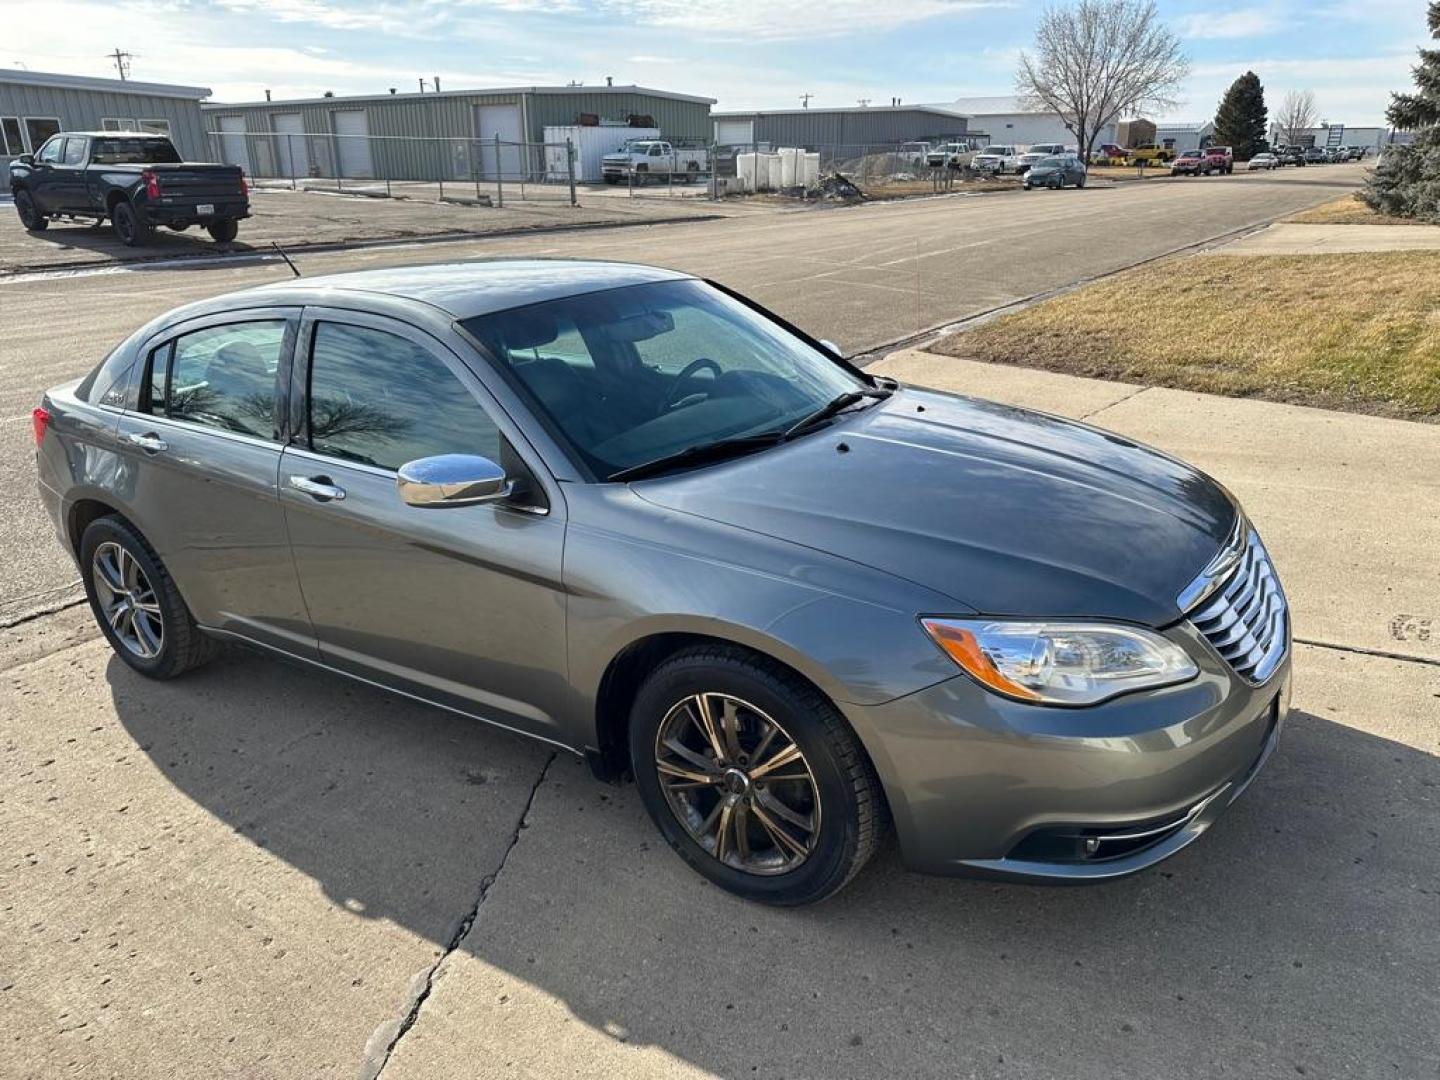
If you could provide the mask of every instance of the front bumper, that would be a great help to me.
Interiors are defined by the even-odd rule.
[[[1187,623],[1167,632],[1185,643],[1202,668],[1197,678],[1180,686],[1130,695],[1084,709],[1029,706],[993,695],[963,675],[880,706],[846,706],[846,712],[869,751],[886,790],[907,866],[923,872],[1054,882],[1098,881],[1121,877],[1154,865],[1198,839],[1254,778],[1275,747],[1290,703],[1290,655],[1266,683],[1256,688],[1239,679]]]

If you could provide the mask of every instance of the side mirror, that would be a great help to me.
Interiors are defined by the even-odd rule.
[[[33,154],[29,153],[19,155],[15,160],[22,165],[33,166],[35,162],[35,158]]]
[[[407,505],[425,508],[437,508],[474,505],[503,499],[510,495],[514,486],[501,467],[489,459],[478,455],[448,454],[419,459],[404,464],[397,472],[397,488],[402,499]]]
[[[839,347],[828,339],[818,339],[819,344],[836,357],[843,357]]]

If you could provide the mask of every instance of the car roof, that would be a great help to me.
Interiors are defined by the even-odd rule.
[[[232,294],[237,297],[252,297],[272,292],[285,294],[285,302],[323,303],[326,297],[338,293],[372,294],[424,303],[460,320],[569,296],[646,283],[692,279],[692,275],[641,264],[589,260],[531,259],[495,259],[409,266],[351,272],[278,282]]]

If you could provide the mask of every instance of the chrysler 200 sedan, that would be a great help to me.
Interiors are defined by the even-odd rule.
[[[907,386],[855,369],[828,346],[721,286],[668,270],[593,261],[501,261],[360,272],[260,287],[176,309],[136,331],[86,378],[50,391],[34,414],[40,489],[63,544],[76,558],[97,622],[119,658],[144,676],[168,680],[200,664],[226,639],[260,647],[534,737],[587,758],[602,778],[630,776],[665,840],[698,872],[743,898],[797,905],[831,895],[858,872],[893,826],[908,866],[925,871],[1065,882],[1105,880],[1149,867],[1196,840],[1249,783],[1273,748],[1288,707],[1290,627],[1285,597],[1262,541],[1228,491],[1192,467],[1119,436],[1045,414]]]

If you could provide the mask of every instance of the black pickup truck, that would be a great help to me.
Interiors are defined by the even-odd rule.
[[[202,225],[217,242],[228,243],[236,238],[239,220],[249,216],[248,184],[239,166],[184,162],[170,140],[164,136],[113,132],[65,132],[50,137],[35,154],[21,155],[10,163],[10,186],[21,222],[28,231],[43,231],[53,219],[110,221],[115,235],[128,246],[144,245],[158,225],[181,231],[192,225]]]

